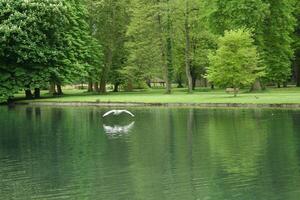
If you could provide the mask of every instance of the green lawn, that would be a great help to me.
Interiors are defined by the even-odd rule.
[[[157,103],[245,103],[262,104],[266,103],[270,104],[291,103],[295,103],[300,104],[300,88],[292,87],[288,88],[276,88],[268,89],[262,92],[252,93],[245,91],[241,91],[237,98],[232,95],[233,94],[228,94],[223,90],[198,89],[192,94],[187,94],[186,89],[175,89],[171,95],[164,94],[164,90],[160,89],[155,89],[143,90],[131,92],[122,92],[116,93],[110,92],[104,95],[95,94],[86,92],[82,90],[64,90],[65,95],[61,97],[49,97],[45,91],[42,92],[42,99],[34,100],[30,101],[49,102],[134,102]],[[24,102],[28,102],[28,100],[21,100]],[[23,95],[18,95],[19,99]]]

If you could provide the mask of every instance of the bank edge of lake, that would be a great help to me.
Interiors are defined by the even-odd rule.
[[[287,109],[295,108],[300,109],[300,104],[288,103],[274,103],[269,104],[263,103],[259,104],[253,103],[157,103],[135,102],[75,102],[77,101],[63,102],[54,101],[48,102],[38,101],[34,101],[32,102],[14,102],[14,104],[18,105],[22,105],[45,106],[97,106],[102,107],[100,106],[107,107],[188,107],[211,108],[289,108]]]

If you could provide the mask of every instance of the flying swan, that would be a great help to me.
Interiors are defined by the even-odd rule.
[[[116,115],[120,115],[122,113],[126,113],[132,116],[133,117],[135,116],[130,112],[126,110],[112,110],[107,112],[102,116],[105,117],[111,114]]]

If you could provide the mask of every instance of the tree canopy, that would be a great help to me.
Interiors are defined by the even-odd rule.
[[[61,85],[75,83],[88,83],[89,91],[106,92],[107,85],[112,85],[115,90],[137,87],[151,87],[151,80],[164,79],[167,94],[171,92],[172,84],[176,84],[180,87],[186,86],[191,93],[198,81],[207,86],[208,82],[205,76],[207,70],[212,72],[216,64],[209,58],[209,54],[219,55],[223,45],[219,41],[217,50],[217,37],[231,37],[239,40],[237,36],[240,32],[235,30],[247,30],[245,34],[250,34],[256,53],[259,57],[258,67],[264,67],[265,75],[261,80],[266,85],[286,86],[288,82],[292,83],[296,82],[300,87],[299,40],[299,17],[300,9],[299,1],[293,0],[230,0],[226,1],[216,0],[211,1],[205,0],[68,0],[20,0],[16,1],[0,0],[0,99],[5,100],[11,98],[17,93],[25,90],[28,97],[32,97],[31,90],[35,91],[38,98],[40,89],[50,87],[50,94],[62,94]],[[224,73],[220,71],[219,77]]]

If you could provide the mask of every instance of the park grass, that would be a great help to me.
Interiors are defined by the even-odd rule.
[[[138,90],[131,92],[120,92],[116,93],[112,92],[103,95],[92,93],[88,93],[83,90],[68,89],[64,90],[64,95],[60,97],[50,97],[44,90],[42,93],[42,98],[34,100],[24,100],[20,99],[19,102],[27,103],[32,102],[56,102],[60,103],[77,102],[101,102],[105,103],[110,102],[134,103],[132,102],[147,103],[226,103],[249,104],[300,104],[300,88],[292,87],[286,88],[269,88],[261,92],[250,93],[246,90],[242,90],[236,98],[232,94],[228,94],[223,90],[218,89],[216,90],[211,90],[207,88],[200,88],[191,94],[188,94],[186,89],[174,89],[172,94],[165,94],[163,89],[156,89]],[[17,98],[22,98],[22,95],[18,95]]]

